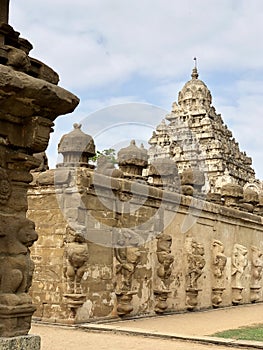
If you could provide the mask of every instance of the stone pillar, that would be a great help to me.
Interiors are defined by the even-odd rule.
[[[30,257],[30,247],[37,239],[34,223],[26,218],[28,185],[33,180],[29,170],[39,166],[40,162],[32,154],[44,151],[48,145],[49,135],[52,130],[53,122],[57,116],[71,112],[75,109],[79,101],[77,97],[65,90],[57,86],[58,76],[53,70],[41,62],[27,56],[32,46],[28,41],[19,37],[19,33],[15,32],[12,27],[2,21],[0,25],[0,83],[0,261],[0,338],[0,344],[6,349],[39,349],[39,336],[32,340],[32,336],[27,336],[31,323],[31,318],[35,308],[28,293],[33,276],[34,264]],[[4,9],[8,17],[7,1],[0,0],[0,11]]]

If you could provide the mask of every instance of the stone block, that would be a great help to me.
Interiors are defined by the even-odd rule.
[[[0,338],[0,349],[3,350],[40,350],[41,342],[41,340],[39,336],[33,335],[24,335],[26,336],[21,336],[9,338]]]

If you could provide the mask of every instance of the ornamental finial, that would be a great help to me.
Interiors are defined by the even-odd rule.
[[[199,74],[198,76],[197,65],[197,59],[198,58],[194,57],[195,65],[192,71],[191,77],[193,78],[191,79],[198,79]]]

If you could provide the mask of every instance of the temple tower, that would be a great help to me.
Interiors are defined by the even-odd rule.
[[[220,114],[218,114],[212,104],[212,97],[210,92],[205,83],[199,79],[197,68],[195,66],[190,79],[183,87],[178,96],[178,103],[174,101],[171,111],[156,129],[149,141],[150,146],[149,153],[149,162],[159,158],[170,158],[174,160],[178,168],[178,172],[182,173],[185,169],[190,168],[201,170],[205,174],[206,180],[205,190],[214,193],[219,193],[222,186],[227,183],[231,183],[239,185],[243,187],[246,183],[255,179],[255,172],[251,166],[252,162],[250,157],[247,157],[246,153],[240,151],[239,146],[228,127],[224,123]]]

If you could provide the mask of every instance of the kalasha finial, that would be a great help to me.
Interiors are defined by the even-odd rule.
[[[9,16],[9,6],[10,0],[0,0],[0,24],[5,23],[3,24],[8,24]]]
[[[199,74],[198,76],[197,65],[197,59],[198,58],[194,57],[195,65],[192,71],[191,77],[193,78],[191,79],[198,79]]]

